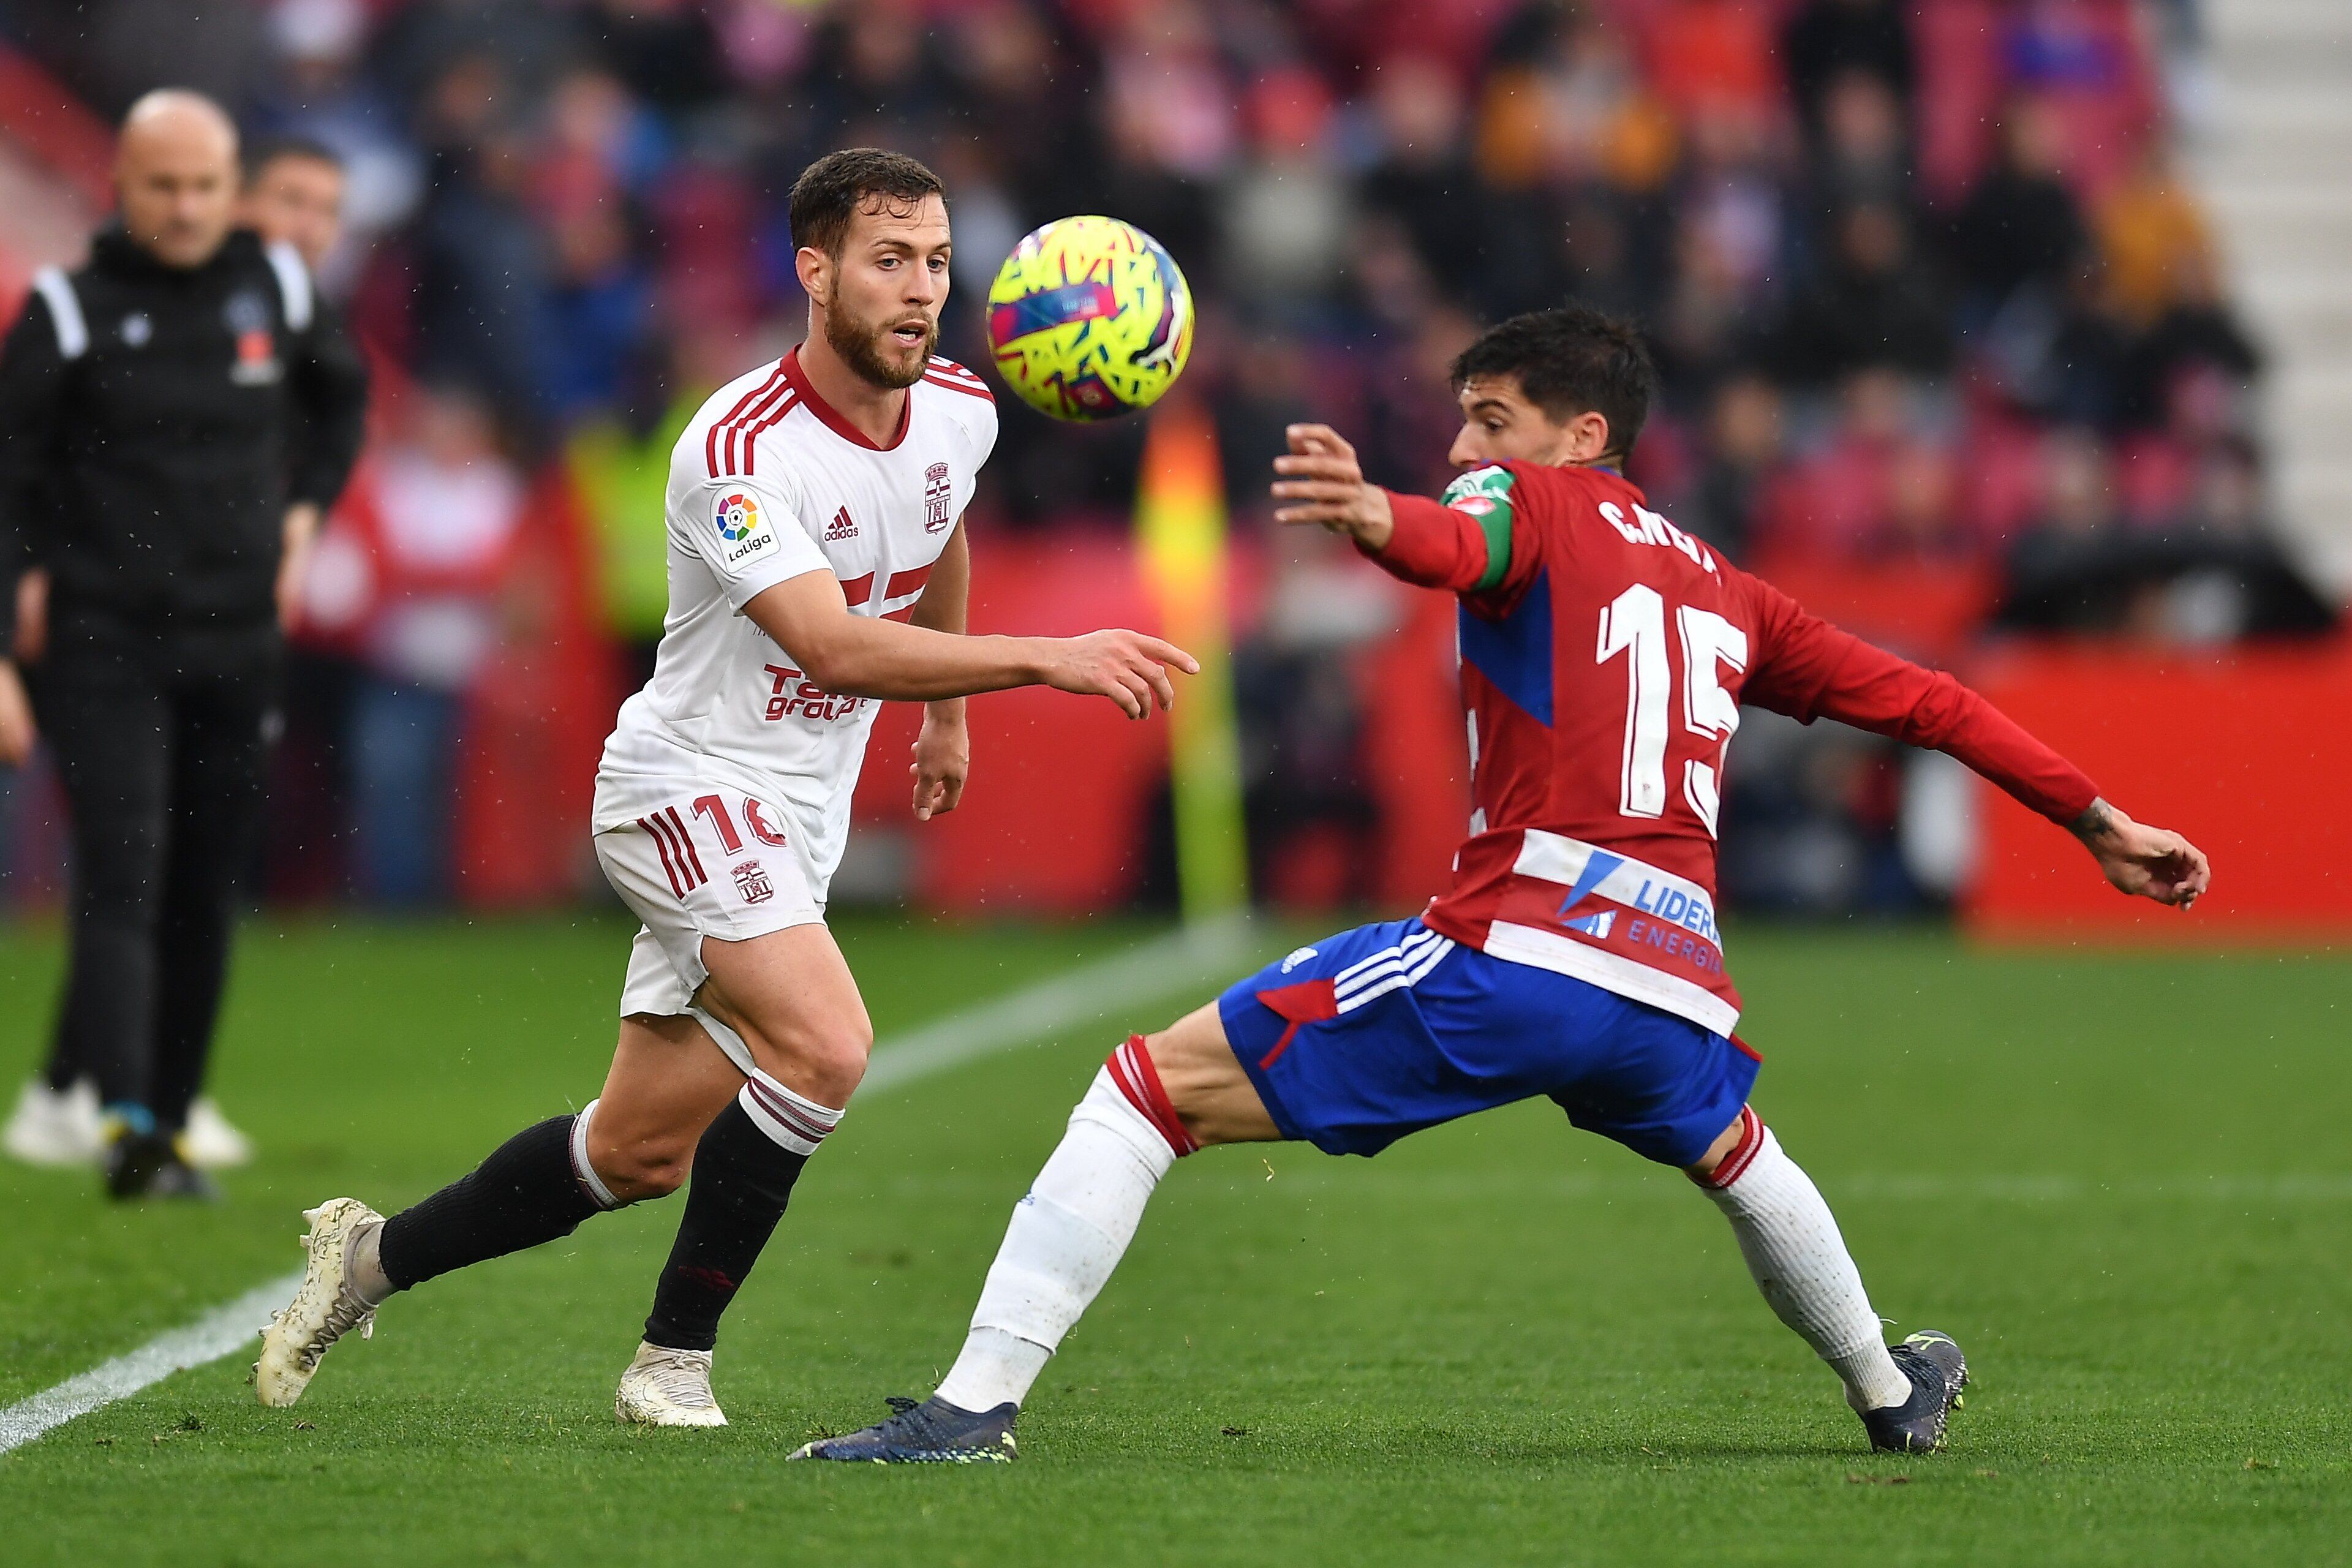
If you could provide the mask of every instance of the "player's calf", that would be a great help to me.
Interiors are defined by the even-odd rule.
[[[335,1198],[311,1210],[305,1278],[294,1300],[264,1331],[264,1352],[255,1369],[257,1394],[265,1405],[289,1405],[299,1398],[327,1350],[356,1326],[367,1337],[377,1307],[393,1294],[457,1268],[557,1239],[594,1214],[621,1206],[628,1201],[612,1191],[587,1160],[587,1146],[597,1101],[575,1116],[554,1117],[525,1130],[494,1151],[475,1171],[388,1220],[355,1199]]]
[[[577,1115],[551,1118],[521,1131],[492,1152],[477,1170],[385,1221],[377,1244],[383,1272],[394,1289],[407,1289],[448,1272],[560,1238],[596,1214],[623,1206],[627,1200],[609,1187],[589,1162],[586,1144],[599,1102],[593,1101]]]
[[[693,1155],[693,1179],[673,1250],[659,1278],[644,1336],[650,1346],[706,1354],[714,1348],[719,1322],[782,1218],[802,1170],[842,1117],[843,1110],[819,1103],[757,1069],[703,1132]]]
[[[1018,1205],[982,1289],[964,1349],[930,1400],[897,1402],[897,1415],[846,1437],[812,1442],[793,1458],[890,1462],[966,1462],[1013,1458],[1016,1409],[1067,1331],[1104,1287],[1135,1234],[1151,1194],[1176,1159],[1202,1146],[1171,1098],[1143,1037],[1134,1037],[1113,1052],[1074,1110],[1064,1138]]]
[[[820,1103],[755,1068],[732,1100],[711,1119],[691,1152],[692,1184],[671,1253],[660,1272],[639,1352],[624,1373],[615,1394],[615,1414],[625,1422],[665,1426],[709,1426],[727,1425],[709,1384],[719,1323],[780,1223],[801,1172],[842,1116],[842,1109]],[[686,1163],[664,1157],[646,1179],[671,1181]],[[863,1045],[856,1047],[856,1067],[862,1072]]]
[[[1925,1385],[1899,1346],[1892,1353],[1832,1212],[1811,1179],[1790,1160],[1752,1109],[1743,1107],[1739,1116],[1689,1174],[1730,1220],[1751,1274],[1770,1307],[1840,1375],[1849,1404],[1863,1419],[1875,1446],[1885,1447],[1881,1430],[1906,1432],[1916,1437],[1932,1425],[1934,1440],[1895,1445],[1930,1448],[1940,1444],[1949,1399],[1928,1409],[1920,1392]],[[1948,1394],[1957,1399],[1957,1380]]]
[[[586,1184],[609,1205],[626,1205],[666,1197],[685,1184],[691,1170],[695,1145],[708,1121],[689,1122],[658,1113],[659,1109],[612,1104],[601,1098],[582,1113],[576,1131],[577,1166]]]
[[[707,938],[699,945],[709,976],[697,993],[696,1005],[733,1038],[719,1047],[744,1076],[740,1089],[710,1118],[692,1152],[692,1182],[673,1250],[659,1277],[644,1338],[654,1348],[700,1353],[713,1350],[719,1321],[781,1220],[803,1167],[835,1127],[865,1069],[873,1031],[854,979],[826,928],[812,921],[735,942]]]
[[[656,1145],[640,1142],[625,1150],[605,1147],[595,1149],[589,1166],[615,1206],[665,1198],[686,1184],[692,1164],[692,1142],[682,1137]]]
[[[685,1184],[691,1169],[695,1145],[711,1121],[741,1089],[742,1071],[694,1015],[654,1016],[638,1014],[624,1018],[611,1068],[590,1119],[583,1114],[578,1132],[581,1168],[613,1199],[628,1204],[664,1197]]]

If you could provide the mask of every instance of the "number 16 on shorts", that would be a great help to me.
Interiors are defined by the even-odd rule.
[[[736,941],[823,917],[782,826],[781,809],[740,793],[722,788],[679,798],[644,813],[633,823],[597,836],[597,849],[607,876],[632,909],[657,933],[682,915],[698,934]]]

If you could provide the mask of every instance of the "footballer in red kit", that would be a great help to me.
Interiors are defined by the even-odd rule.
[[[1463,473],[1439,500],[1393,494],[1364,481],[1353,450],[1328,426],[1293,426],[1274,488],[1278,522],[1330,528],[1401,581],[1455,595],[1474,808],[1450,884],[1417,918],[1361,927],[1299,949],[1165,1029],[1119,1045],[1072,1114],[1065,1138],[1016,1208],[957,1361],[931,1396],[863,1431],[807,1445],[796,1457],[894,1462],[1010,1459],[1018,1407],[1055,1347],[1117,1266],[1157,1184],[1178,1158],[1211,1144],[1299,1139],[1332,1153],[1374,1154],[1410,1132],[1529,1097],[1550,1098],[1573,1123],[1685,1172],[1725,1215],[1767,1303],[1835,1373],[1874,1448],[1939,1448],[1969,1371],[1951,1336],[1924,1329],[1890,1346],[1825,1200],[1748,1102],[1761,1058],[1735,1037],[1741,1004],[1725,964],[1714,901],[1720,800],[1742,705],[1843,721],[1949,753],[2078,837],[2117,889],[2185,910],[2209,885],[2206,857],[2177,835],[2131,821],[2079,771],[1950,676],[1909,664],[1825,623],[1657,513],[1621,471],[1647,414],[1655,372],[1633,328],[1579,306],[1518,316],[1487,331],[1452,367],[1465,423],[1449,456]]]
[[[1472,470],[1440,502],[1390,497],[1394,531],[1378,560],[1401,579],[1461,595],[1461,679],[1473,750],[1473,835],[1459,851],[1454,885],[1421,917],[1431,929],[1486,952],[1589,979],[1729,1034],[1739,1002],[1724,967],[1713,912],[1719,805],[1727,758],[1745,702],[1803,720],[1829,717],[1951,753],[2046,816],[2071,823],[2097,798],[2090,780],[1955,679],[1899,659],[1822,621],[1647,507],[1641,491],[1610,469],[1509,462]]]

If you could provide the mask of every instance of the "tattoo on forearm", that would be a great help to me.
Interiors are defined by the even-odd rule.
[[[2116,825],[2112,808],[2102,799],[2095,800],[2069,825],[2070,832],[2086,843],[2113,830]]]

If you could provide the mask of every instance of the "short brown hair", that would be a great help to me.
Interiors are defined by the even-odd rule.
[[[1621,458],[1629,454],[1644,423],[1656,386],[1656,370],[1637,327],[1580,303],[1515,316],[1488,329],[1456,358],[1451,368],[1451,381],[1457,393],[1471,378],[1516,377],[1522,395],[1557,424],[1585,412],[1599,412],[1608,423],[1610,453]]]
[[[814,162],[796,181],[789,195],[789,220],[794,244],[838,255],[854,216],[878,198],[886,210],[904,205],[910,207],[935,195],[944,199],[944,186],[937,174],[915,158],[878,148],[864,147],[836,151]]]

